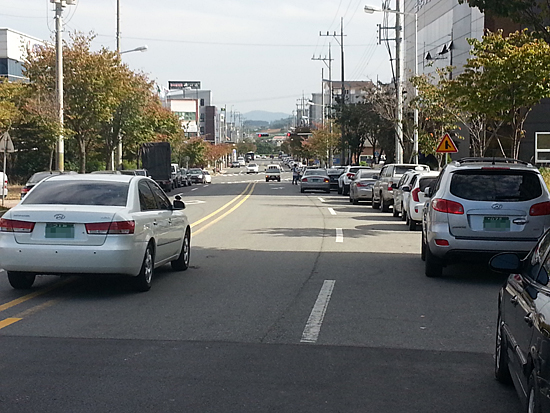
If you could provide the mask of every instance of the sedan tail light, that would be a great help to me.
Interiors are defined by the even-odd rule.
[[[548,202],[544,202],[532,205],[530,209],[529,214],[532,216],[537,216],[550,215],[550,201],[546,201]]]
[[[391,180],[389,183],[388,181],[388,185],[387,189],[388,191],[392,191],[393,189],[392,187],[393,183]]]
[[[440,212],[452,214],[457,214],[461,215],[464,214],[464,208],[460,203],[443,199],[437,198],[432,201],[432,208],[437,211]]]
[[[30,233],[33,231],[35,224],[34,222],[30,222],[14,220],[6,219],[2,218],[0,221],[0,232],[9,232],[26,233]]]
[[[357,182],[356,185],[358,187],[368,187],[373,185],[369,183],[360,182]]]
[[[355,174],[356,173],[347,173],[346,176],[351,179]]]
[[[308,182],[308,179],[307,178],[303,178],[302,181],[303,182]]]
[[[414,201],[417,202],[421,202],[419,201],[419,197],[418,195],[420,191],[420,188],[415,188],[411,193],[411,195]]]
[[[94,223],[89,223],[85,224],[86,230],[88,234],[134,234],[135,228],[135,221],[118,221],[116,222]]]

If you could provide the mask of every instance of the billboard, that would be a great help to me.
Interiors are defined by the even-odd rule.
[[[168,89],[171,90],[193,89],[195,89],[199,90],[201,87],[201,82],[199,81],[169,81],[168,84]]]

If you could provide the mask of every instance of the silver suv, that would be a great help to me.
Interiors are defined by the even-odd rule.
[[[550,225],[550,196],[539,170],[525,162],[504,158],[466,158],[446,165],[433,186],[425,189],[425,195],[430,198],[424,208],[422,235],[422,257],[425,261],[425,274],[429,277],[440,277],[444,265],[459,260],[471,260],[476,257],[486,257],[502,251],[507,251],[527,254]]]
[[[417,164],[388,164],[383,167],[380,172],[379,178],[374,185],[371,205],[375,209],[381,208],[382,212],[388,212],[391,205],[393,205],[393,194],[394,184],[397,184],[404,173],[410,170],[429,172],[430,170],[429,166]]]

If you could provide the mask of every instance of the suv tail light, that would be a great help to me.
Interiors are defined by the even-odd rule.
[[[0,221],[0,232],[9,232],[26,233],[30,233],[33,231],[35,224],[34,222],[30,222],[14,220],[6,219],[2,218]]]
[[[324,182],[327,183],[331,181],[327,178],[324,178]]]
[[[86,230],[88,234],[134,234],[135,226],[135,221],[118,221],[116,222],[94,223],[89,223],[85,224]]]
[[[421,202],[419,201],[419,197],[418,195],[420,191],[420,188],[415,188],[411,193],[411,195],[414,201],[417,202]]]
[[[350,179],[356,174],[354,173],[347,173],[346,176]]]
[[[548,202],[544,202],[532,205],[530,209],[529,214],[531,216],[537,216],[550,215],[550,201],[546,201]]]
[[[392,187],[393,183],[391,180],[389,183],[388,181],[388,185],[387,189],[388,191],[392,191],[393,189]]]
[[[461,215],[464,214],[464,210],[463,206],[459,203],[453,201],[437,198],[432,201],[432,208],[437,211],[440,212],[452,214],[457,214]]]

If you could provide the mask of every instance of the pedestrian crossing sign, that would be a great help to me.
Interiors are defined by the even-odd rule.
[[[446,133],[443,137],[436,150],[437,153],[456,153],[459,151],[458,150],[455,144],[448,133]]]

